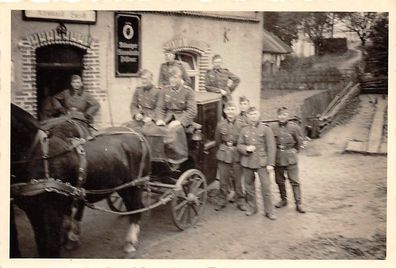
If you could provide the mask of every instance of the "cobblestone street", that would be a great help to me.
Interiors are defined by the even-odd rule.
[[[369,130],[369,124],[374,110],[368,95],[362,95],[358,113],[346,124],[334,127],[321,138],[310,142],[300,156],[300,175],[302,183],[303,200],[307,213],[303,215],[296,213],[292,198],[290,185],[288,185],[289,207],[275,210],[278,221],[271,221],[259,214],[248,218],[231,204],[223,211],[215,212],[213,204],[209,203],[203,218],[194,228],[181,232],[176,230],[171,221],[169,208],[167,206],[158,208],[143,216],[139,249],[134,255],[124,256],[121,248],[128,225],[127,219],[89,210],[87,212],[82,225],[82,246],[74,251],[64,252],[64,256],[69,258],[143,258],[178,259],[192,258],[207,259],[381,259],[385,258],[386,216],[386,156],[374,156],[342,153],[347,141],[352,139],[364,140]],[[18,224],[23,226],[20,233],[24,256],[35,256],[35,251],[30,231],[26,226],[26,220],[21,214],[18,218]],[[272,186],[274,202],[278,201],[278,189],[273,181]]]

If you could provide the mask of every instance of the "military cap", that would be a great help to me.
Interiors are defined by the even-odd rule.
[[[76,80],[77,79],[81,80],[81,76],[76,74],[73,74],[70,79],[70,81]]]
[[[229,107],[233,107],[236,108],[236,106],[234,102],[230,101],[226,102],[224,105],[224,109]]]
[[[287,107],[283,106],[284,107],[281,107],[277,109],[277,113],[280,114],[286,112],[288,113],[289,111]]]
[[[257,112],[255,111],[260,112],[258,108],[254,106],[253,106],[249,107],[249,109],[247,111],[247,113],[253,112]]]
[[[212,57],[212,61],[216,59],[220,59],[218,58],[222,59],[221,55],[217,54],[216,54]]]
[[[239,98],[239,102],[250,102],[250,100],[245,96],[240,96]]]
[[[164,53],[170,53],[175,54],[174,50],[170,48],[165,48],[164,51]]]

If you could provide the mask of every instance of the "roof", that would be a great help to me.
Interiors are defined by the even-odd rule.
[[[263,52],[281,54],[287,54],[293,52],[293,49],[285,43],[278,37],[269,31],[263,30],[264,31],[263,44]]]

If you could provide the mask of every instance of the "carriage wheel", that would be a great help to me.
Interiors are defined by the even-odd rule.
[[[205,177],[202,172],[196,169],[189,169],[183,173],[179,178],[175,186],[176,189],[175,196],[172,200],[171,204],[172,210],[172,218],[174,223],[179,230],[184,230],[196,224],[202,215],[203,213],[207,198],[207,185]]]
[[[118,212],[127,212],[127,209],[122,198],[118,195],[119,194],[115,192],[109,196],[106,200],[108,205],[111,210]]]

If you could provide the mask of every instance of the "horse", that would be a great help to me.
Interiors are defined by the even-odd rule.
[[[24,210],[33,228],[39,257],[61,257],[61,252],[63,221],[65,216],[70,217],[71,209],[75,197],[71,194],[61,194],[57,191],[47,191],[45,186],[56,182],[61,189],[71,187],[75,190],[97,190],[111,189],[141,178],[148,178],[151,170],[151,164],[148,145],[137,133],[122,131],[108,135],[100,135],[91,140],[81,142],[76,145],[54,135],[48,138],[37,120],[18,106],[11,104],[11,191],[14,203]],[[130,227],[126,235],[124,250],[129,253],[137,250],[141,213],[129,215]],[[126,187],[117,191],[122,198],[128,210],[137,210],[143,207],[140,187]],[[10,247],[11,251],[10,256],[20,256],[18,250],[17,233],[13,217],[10,222]],[[105,193],[97,195],[87,193],[84,197],[90,204],[108,197],[110,193]],[[18,191],[21,184],[32,191],[28,194]],[[82,170],[81,164],[86,161],[86,168]],[[85,179],[81,182],[81,177]]]

